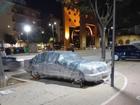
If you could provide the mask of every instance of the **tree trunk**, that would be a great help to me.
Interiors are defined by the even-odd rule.
[[[106,59],[106,27],[103,27],[103,32],[102,36],[103,34],[102,39],[102,60],[105,61]]]
[[[0,52],[0,88],[5,86],[6,84],[6,80],[3,67],[1,54]]]
[[[81,49],[85,49],[86,47],[86,28],[84,19],[84,15],[81,14],[80,21],[80,47]]]
[[[105,48],[106,50],[105,46],[106,48],[105,40],[105,36],[106,28],[104,27],[100,24],[98,24],[99,29],[100,33],[100,40],[99,40],[101,51],[101,58],[104,62],[106,58],[105,59],[106,52]]]

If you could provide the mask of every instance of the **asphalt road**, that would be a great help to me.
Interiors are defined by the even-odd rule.
[[[117,61],[115,67],[117,71],[118,71],[127,77],[128,80],[126,88],[121,92],[120,93],[118,96],[114,97],[114,99],[109,101],[106,105],[140,105],[140,81],[139,83],[140,79],[140,61]]]

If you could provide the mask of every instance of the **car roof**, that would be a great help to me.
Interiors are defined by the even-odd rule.
[[[133,45],[120,45],[118,46],[114,46],[117,47],[126,47],[129,46],[127,47],[131,46],[135,46]]]
[[[130,44],[140,43],[140,41],[131,41]]]
[[[44,53],[52,53],[63,54],[67,54],[74,53],[76,52],[68,51],[47,51],[45,52],[41,52]]]

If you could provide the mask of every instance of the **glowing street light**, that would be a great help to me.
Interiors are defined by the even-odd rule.
[[[42,31],[40,32],[43,34],[46,32]]]
[[[28,36],[29,32],[31,32],[31,30],[32,30],[30,25],[25,25],[23,29],[27,34],[27,40],[29,43]]]
[[[49,25],[52,29],[53,39],[53,48],[54,46],[54,26],[58,23],[54,22],[53,23],[49,23]]]

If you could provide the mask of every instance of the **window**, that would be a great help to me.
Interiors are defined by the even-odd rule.
[[[126,40],[125,43],[125,44],[129,44],[130,42],[130,40]]]
[[[69,22],[71,22],[71,19],[69,17]]]
[[[69,10],[68,14],[70,15],[71,13]]]
[[[121,38],[118,42],[119,45],[123,45],[123,40]]]

